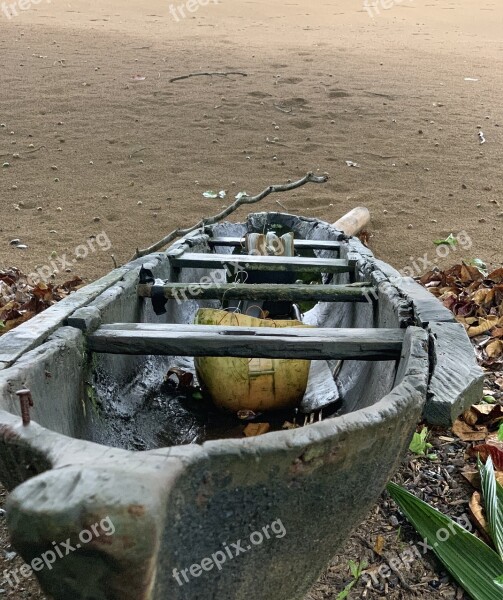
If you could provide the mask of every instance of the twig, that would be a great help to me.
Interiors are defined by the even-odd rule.
[[[217,223],[238,209],[241,205],[257,203],[272,193],[276,193],[290,191],[298,188],[308,183],[325,183],[328,179],[327,175],[318,176],[311,172],[309,172],[300,180],[286,184],[268,186],[262,192],[255,196],[242,195],[237,198],[235,202],[216,215],[205,219],[201,219],[197,224],[185,229],[176,229],[160,240],[151,246],[143,250],[137,249],[133,259],[142,257],[146,255],[159,250],[170,243],[177,238],[188,234],[197,229],[203,228]]]
[[[35,149],[30,150],[19,153],[20,154],[30,154],[38,151],[42,149],[47,147],[45,145],[41,145],[41,146]],[[12,156],[13,153],[11,152],[7,152],[9,153],[0,154],[0,157]]]
[[[205,76],[221,76],[225,77],[231,75],[240,75],[247,78],[248,74],[247,73],[234,71],[229,71],[227,72],[203,72],[191,73],[187,75],[179,76],[170,79],[169,81],[170,83],[181,80],[187,79],[192,77]]]
[[[115,254],[111,254],[111,258],[113,262],[115,270],[116,269],[118,268],[118,264],[116,259],[114,255]]]
[[[268,137],[266,137],[266,143],[271,144],[272,144],[285,147],[290,147],[286,144],[282,143],[278,141],[272,140]]]
[[[286,210],[288,210],[288,208],[278,200],[276,200],[276,203],[281,207]]]

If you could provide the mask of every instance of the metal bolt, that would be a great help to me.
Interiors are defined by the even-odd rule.
[[[16,392],[20,400],[22,420],[24,426],[30,425],[30,407],[34,406],[33,400],[29,389],[23,389]]]

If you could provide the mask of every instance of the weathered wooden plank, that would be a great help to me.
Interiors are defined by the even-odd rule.
[[[229,298],[255,301],[266,300],[291,301],[295,302],[304,301],[348,302],[370,302],[378,296],[374,286],[328,285],[272,284],[221,284],[223,285],[198,283],[189,284],[185,283],[170,283],[162,286],[149,284],[138,284],[138,296],[150,298],[156,294],[162,294],[167,299],[174,299],[180,301],[192,299],[218,299]]]
[[[383,360],[397,359],[400,355],[405,331],[398,329],[340,329],[318,328],[285,328],[263,327],[259,328],[135,323],[118,323],[100,327],[94,334],[88,336],[88,349],[95,352],[119,354],[202,356],[232,356],[266,358],[302,358],[316,360],[340,359]]]
[[[342,243],[328,240],[294,239],[294,247],[297,249],[314,249],[340,251]],[[211,238],[207,241],[212,248],[218,246],[223,247],[245,247],[245,239],[237,237],[218,237],[216,238]]]
[[[462,324],[458,323],[432,322],[428,327],[433,353],[435,358],[428,390],[428,396],[423,415],[428,424],[446,427],[450,427],[459,416],[473,404],[478,403],[483,395],[484,373],[477,363],[476,357],[471,343]]]
[[[444,306],[436,297],[410,277],[401,277],[399,278],[391,278],[390,282],[413,304],[414,314],[417,324],[423,327],[427,326],[431,322],[455,322],[455,318],[452,312]]]
[[[10,366],[25,353],[38,346],[59,327],[63,324],[66,319],[78,309],[90,303],[102,293],[119,281],[125,276],[129,269],[128,267],[122,267],[112,271],[100,279],[74,292],[60,302],[55,304],[49,308],[23,324],[0,337],[0,369]]]
[[[180,256],[170,257],[172,266],[179,268],[223,268],[228,267],[234,269],[270,271],[294,271],[334,273],[348,273],[354,269],[354,264],[342,259],[332,259],[297,257],[249,255],[238,255],[203,253],[185,253]]]

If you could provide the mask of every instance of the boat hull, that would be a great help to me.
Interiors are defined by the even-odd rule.
[[[87,353],[85,331],[99,323],[138,322],[190,323],[199,306],[216,306],[214,301],[168,301],[166,315],[156,317],[149,302],[137,298],[137,278],[141,265],[150,268],[156,277],[187,284],[218,273],[207,269],[173,270],[165,252],[129,264],[64,305],[0,338],[0,479],[11,491],[8,502],[8,522],[14,545],[28,563],[54,549],[54,542],[69,540],[74,551],[36,572],[44,588],[57,600],[66,598],[105,600],[165,600],[226,599],[301,600],[353,528],[364,518],[405,454],[418,420],[430,412],[438,422],[450,420],[480,392],[482,379],[468,341],[450,314],[433,298],[422,297],[420,288],[374,257],[363,245],[320,221],[287,215],[261,213],[250,216],[246,224],[222,224],[214,228],[213,235],[239,235],[275,224],[290,229],[302,238],[341,241],[340,257],[357,261],[356,281],[372,281],[377,295],[368,302],[318,303],[308,314],[308,323],[326,327],[406,328],[400,360],[344,362],[337,381],[344,403],[339,416],[293,430],[276,432],[249,439],[226,439],[151,449],[143,452],[127,450],[119,431],[103,422],[97,387],[88,385],[96,372],[113,375],[114,386],[124,391],[139,370],[156,374],[169,358]],[[22,426],[15,390],[29,386],[36,401],[30,426]],[[171,255],[187,243],[193,252],[210,251],[206,235],[196,234],[170,248]],[[441,353],[455,340],[464,359],[454,368]],[[99,534],[84,544],[80,534],[95,525]],[[124,393],[117,414],[135,400]],[[349,283],[348,275],[336,275],[337,283]],[[100,523],[114,524],[109,536]],[[439,350],[434,366],[429,352]],[[329,250],[318,250],[320,256],[330,258]],[[445,390],[445,381],[453,382],[448,394]]]

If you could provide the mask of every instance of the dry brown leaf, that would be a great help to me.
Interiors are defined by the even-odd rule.
[[[489,527],[485,515],[483,507],[481,500],[482,500],[480,492],[474,492],[469,502],[469,507],[473,517],[476,525],[482,535],[486,540],[490,540],[489,531]]]
[[[496,471],[503,471],[503,441],[498,440],[498,433],[487,436],[485,443],[473,447],[468,450],[468,454],[476,457],[480,454],[480,458],[484,463],[490,455],[491,456]]]
[[[498,358],[503,355],[503,340],[497,339],[488,344],[486,347],[486,352],[489,358]]]
[[[457,320],[463,324],[467,330],[469,337],[474,337],[491,330],[495,326],[499,325],[499,320],[497,316],[493,315],[490,315],[485,318],[477,318],[471,317],[465,318],[457,316]]]
[[[378,535],[373,549],[375,553],[381,556],[385,546],[385,539],[382,535]]]
[[[455,435],[464,441],[484,441],[488,433],[487,427],[474,425],[473,427],[466,423],[461,419],[457,419],[453,425],[452,430]]]
[[[477,490],[481,491],[481,479],[479,471],[468,466],[467,466],[461,471],[461,475]]]
[[[487,278],[487,279],[496,283],[503,283],[503,268],[499,268],[489,274]]]
[[[253,437],[261,435],[266,433],[270,431],[270,423],[249,423],[245,428],[243,433],[247,437]]]
[[[177,377],[178,381],[177,385],[177,389],[186,389],[192,387],[194,379],[194,375],[190,371],[186,371],[180,368],[175,367],[171,367],[168,371],[166,375],[166,381],[173,375]]]

